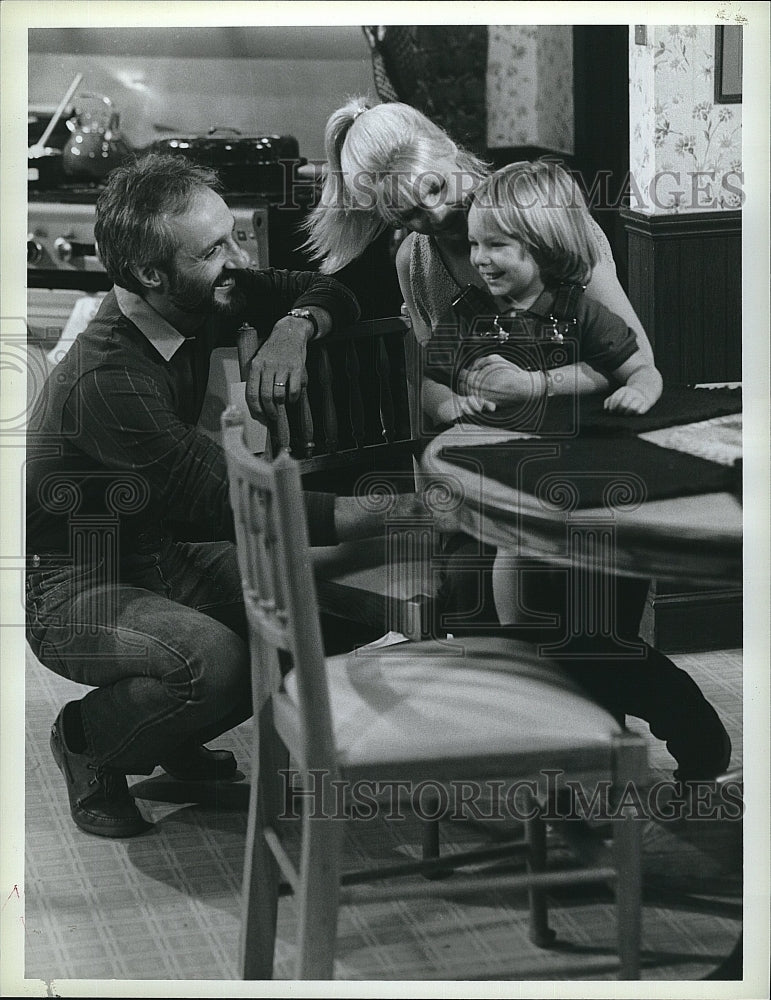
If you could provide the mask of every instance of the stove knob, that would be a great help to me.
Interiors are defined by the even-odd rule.
[[[58,237],[55,241],[54,246],[60,260],[64,262],[68,262],[72,259],[73,253],[73,248],[69,240],[63,237]]]
[[[27,264],[36,264],[42,259],[44,251],[42,245],[38,242],[33,234],[27,234]]]

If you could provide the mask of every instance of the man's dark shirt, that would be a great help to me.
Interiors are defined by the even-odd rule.
[[[208,319],[191,337],[183,338],[157,315],[159,335],[143,333],[118,305],[137,298],[119,288],[108,293],[97,314],[50,375],[29,419],[28,433],[27,492],[27,552],[36,554],[59,553],[78,559],[70,544],[71,525],[78,524],[80,538],[90,522],[97,531],[111,522],[119,527],[119,549],[124,555],[164,535],[192,539],[233,539],[233,524],[225,457],[222,447],[197,429],[208,380],[210,355],[214,348],[234,345],[238,325],[247,320],[263,338],[291,307],[318,306],[329,312],[337,329],[357,320],[359,307],[352,293],[337,281],[314,273],[271,270],[241,272],[248,305],[238,319]],[[307,496],[311,540],[316,543],[334,543],[332,495],[316,495]]]

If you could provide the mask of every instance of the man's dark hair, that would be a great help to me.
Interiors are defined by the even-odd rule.
[[[218,189],[219,185],[216,173],[181,156],[150,154],[131,160],[110,172],[105,188],[98,198],[96,209],[95,238],[100,258],[110,278],[115,284],[141,295],[145,290],[134,274],[137,266],[156,267],[168,272],[178,247],[168,225],[168,218],[186,212],[194,193],[204,188]]]

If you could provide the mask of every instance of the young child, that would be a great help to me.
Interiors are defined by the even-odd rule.
[[[490,294],[493,327],[505,335],[507,322],[531,332],[539,364],[511,361],[511,350],[496,352],[494,336],[482,356],[458,352],[451,387],[427,385],[423,398],[433,404],[433,417],[440,425],[465,415],[521,403],[539,394],[589,393],[603,390],[606,379],[619,385],[605,400],[605,410],[626,414],[643,414],[661,397],[662,379],[652,361],[640,351],[634,333],[619,316],[582,293],[599,258],[591,218],[576,184],[562,167],[549,160],[509,164],[484,180],[474,193],[468,216],[470,259]],[[582,363],[569,380],[549,373],[561,363],[548,358],[565,358],[565,350],[549,352],[554,343],[562,344],[563,335],[577,353],[571,360]]]
[[[598,257],[588,211],[574,180],[554,161],[520,162],[503,168],[485,180],[475,192],[468,216],[470,260],[485,284],[498,312],[493,324],[503,332],[507,319],[518,318],[521,329],[532,331],[535,348],[529,356],[540,361],[540,371],[534,363],[523,367],[493,352],[471,361],[456,381],[460,391],[472,400],[497,407],[522,401],[522,392],[539,392],[538,379],[543,378],[542,393],[587,391],[592,388],[550,378],[550,330],[558,330],[551,319],[568,320],[563,326],[577,353],[573,360],[584,363],[581,377],[590,380],[596,371],[619,385],[604,401],[605,410],[625,414],[643,414],[660,398],[663,380],[652,362],[640,352],[634,333],[621,318],[582,293]],[[500,620],[507,625],[517,622],[520,609],[515,557],[499,549],[493,571],[493,593]],[[551,352],[551,357],[564,358],[564,349]],[[562,334],[556,333],[557,346],[561,347]],[[520,349],[519,359],[529,357]]]

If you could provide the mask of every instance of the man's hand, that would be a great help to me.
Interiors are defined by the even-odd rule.
[[[362,498],[345,496],[335,498],[335,526],[339,542],[382,535],[385,531],[387,524],[399,522],[407,528],[411,524],[423,524],[428,520],[438,532],[451,533],[459,530],[458,512],[460,508],[460,499],[438,479],[429,484],[423,493],[401,493],[394,495],[390,502],[378,505],[366,503]]]
[[[277,420],[277,406],[290,402],[294,403],[299,399],[302,387],[307,384],[307,374],[305,369],[306,349],[310,324],[302,320],[298,322],[291,317],[284,317],[275,326],[271,334],[252,360],[246,383],[245,397],[250,413],[258,419]]]

